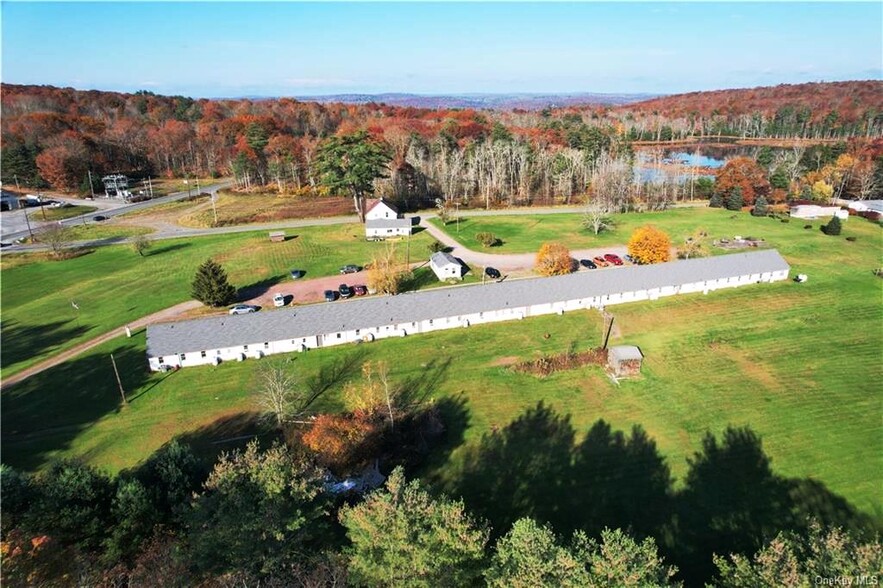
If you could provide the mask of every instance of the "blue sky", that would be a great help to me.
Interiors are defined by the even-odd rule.
[[[590,3],[570,4],[486,3],[199,3],[31,3],[3,1],[0,7],[2,22],[2,80],[7,83],[44,84],[89,89],[132,91],[140,89],[199,97],[399,92],[432,93],[590,92],[664,93],[802,82],[881,78],[883,51],[883,5],[879,3]]]

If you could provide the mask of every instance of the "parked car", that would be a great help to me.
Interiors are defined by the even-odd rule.
[[[234,306],[230,308],[229,313],[231,315],[235,315],[252,313],[257,312],[257,307],[252,305],[240,304]]]
[[[605,254],[604,259],[614,265],[619,266],[623,265],[622,259],[618,256],[614,254]]]
[[[354,293],[352,289],[346,284],[341,284],[339,287],[339,292],[341,297],[345,299],[352,297]]]
[[[107,220],[107,217],[103,215],[95,215],[92,220],[98,222],[99,222]]]
[[[360,266],[349,264],[340,268],[340,273],[345,274],[356,273],[362,270]]]
[[[286,296],[281,293],[276,293],[273,298],[273,302],[275,307],[281,307],[285,306],[286,302]]]
[[[592,261],[596,264],[597,267],[606,267],[610,265],[604,258],[600,256],[595,256]]]
[[[598,267],[597,266],[592,260],[588,259],[581,259],[579,262],[580,265],[588,269],[595,269]]]
[[[363,296],[367,294],[368,294],[368,290],[366,286],[362,285],[355,285],[354,287],[353,285],[353,290],[356,296]]]
[[[305,270],[296,269],[292,269],[290,273],[292,279],[298,279],[302,278],[306,274]]]
[[[324,293],[324,297],[326,302],[332,302],[336,300],[338,295],[337,291],[331,290],[325,290]]]
[[[485,273],[489,278],[494,279],[499,279],[501,276],[501,272],[498,270],[492,267],[489,267],[485,268]]]

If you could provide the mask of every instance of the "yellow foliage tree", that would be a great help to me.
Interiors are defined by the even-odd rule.
[[[628,253],[635,262],[639,264],[649,264],[665,262],[670,260],[671,254],[671,242],[669,236],[664,232],[651,225],[646,225],[635,230],[630,237],[628,244]]]
[[[389,294],[397,294],[406,278],[409,270],[397,261],[394,243],[387,243],[386,247],[373,258],[367,276],[368,287],[377,292]]]
[[[550,242],[542,245],[537,255],[536,262],[536,272],[545,276],[562,275],[567,274],[572,272],[574,268],[574,262],[567,247],[560,243],[554,242]]]
[[[823,180],[818,180],[812,184],[811,193],[813,200],[824,201],[831,199],[834,191],[834,187]]]

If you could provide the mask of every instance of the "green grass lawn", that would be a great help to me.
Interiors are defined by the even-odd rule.
[[[60,208],[54,208],[44,207],[45,215],[39,210],[29,213],[29,217],[34,221],[54,221],[61,220],[96,211],[97,207],[81,205],[74,205]]]
[[[635,213],[612,215],[614,227],[597,235],[582,227],[582,214],[519,215],[484,217],[462,217],[459,234],[453,221],[444,227],[436,217],[429,221],[468,248],[489,253],[528,253],[538,251],[543,242],[560,241],[572,250],[626,244],[634,229],[647,224],[656,224],[671,236],[672,244],[677,245],[699,228],[706,230],[711,238],[727,237],[731,238],[735,235],[769,238],[794,228],[811,222],[818,231],[819,221],[795,221],[779,227],[780,222],[771,218],[756,219],[745,213],[736,213],[726,210],[702,208],[680,208],[662,212]],[[478,232],[491,232],[502,241],[501,245],[485,249],[474,237]]]
[[[368,345],[323,349],[295,355],[293,366],[304,379],[328,363],[361,351],[367,359],[388,359],[396,378],[419,377],[434,360],[452,360],[437,388],[437,397],[463,398],[468,418],[460,445],[433,462],[426,476],[443,484],[453,473],[467,446],[542,400],[570,418],[580,433],[601,417],[621,431],[639,423],[656,442],[678,479],[686,472],[685,459],[698,449],[705,431],[719,435],[727,425],[748,425],[760,434],[778,475],[816,479],[867,513],[883,513],[883,406],[879,389],[883,343],[882,281],[871,273],[880,264],[881,236],[878,225],[850,218],[841,237],[830,237],[796,223],[784,223],[716,210],[699,210],[693,222],[710,230],[766,238],[792,265],[792,274],[808,273],[808,283],[786,282],[609,307],[619,328],[613,341],[639,345],[646,356],[642,377],[614,386],[597,367],[582,368],[543,379],[513,373],[504,366],[516,360],[600,343],[600,317],[591,310],[381,341]],[[5,463],[37,470],[53,457],[76,456],[112,471],[132,466],[175,435],[193,434],[217,422],[252,410],[256,361],[186,369],[168,374],[147,374],[143,333],[130,340],[120,339],[3,392],[2,431]],[[681,210],[651,216],[658,225],[671,232],[689,229]],[[122,408],[108,355],[115,352],[131,402]],[[339,385],[323,399],[325,409],[337,409]]]
[[[101,247],[83,256],[62,261],[46,261],[43,256],[6,255],[0,262],[3,312],[2,323],[2,375],[7,376],[43,359],[140,317],[190,299],[190,286],[198,265],[211,256],[224,266],[232,283],[238,287],[269,286],[287,279],[289,270],[295,268],[305,269],[309,278],[336,274],[340,266],[349,263],[364,265],[384,244],[366,242],[361,225],[337,225],[326,227],[310,227],[288,232],[290,238],[283,243],[269,243],[266,231],[155,242],[145,257],[140,257],[127,245]],[[419,232],[411,240],[412,260],[428,257],[429,236]],[[404,260],[405,244],[400,242],[397,251]],[[79,312],[72,307],[71,300],[79,306]],[[86,230],[102,228],[91,224]]]

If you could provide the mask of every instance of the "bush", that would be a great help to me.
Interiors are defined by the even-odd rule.
[[[536,271],[541,275],[548,276],[570,274],[574,268],[574,262],[567,247],[560,243],[552,242],[550,243],[544,243],[539,250],[536,260]]]
[[[763,196],[757,197],[757,199],[753,208],[751,212],[752,216],[766,216],[768,213],[768,205],[766,200]]]
[[[499,240],[493,233],[487,232],[480,232],[475,235],[475,239],[484,247],[487,248],[495,246],[499,244]]]
[[[835,236],[840,235],[842,229],[842,225],[839,217],[835,216],[828,222],[828,224],[821,227],[822,232],[830,236]]]
[[[431,253],[436,253],[442,251],[446,249],[445,245],[438,241],[434,241],[428,245],[428,249],[429,249]]]
[[[788,218],[782,218],[781,221],[783,223],[789,223],[790,221],[790,219]]]
[[[812,224],[811,224],[804,225],[803,229],[812,229],[813,227],[813,225]]]
[[[639,264],[650,264],[670,261],[671,255],[671,242],[669,236],[664,232],[651,225],[646,225],[635,230],[631,236],[628,243],[628,254]]]
[[[848,236],[850,237],[846,237],[846,240],[850,242],[855,242],[857,239],[857,237],[853,236]]]

